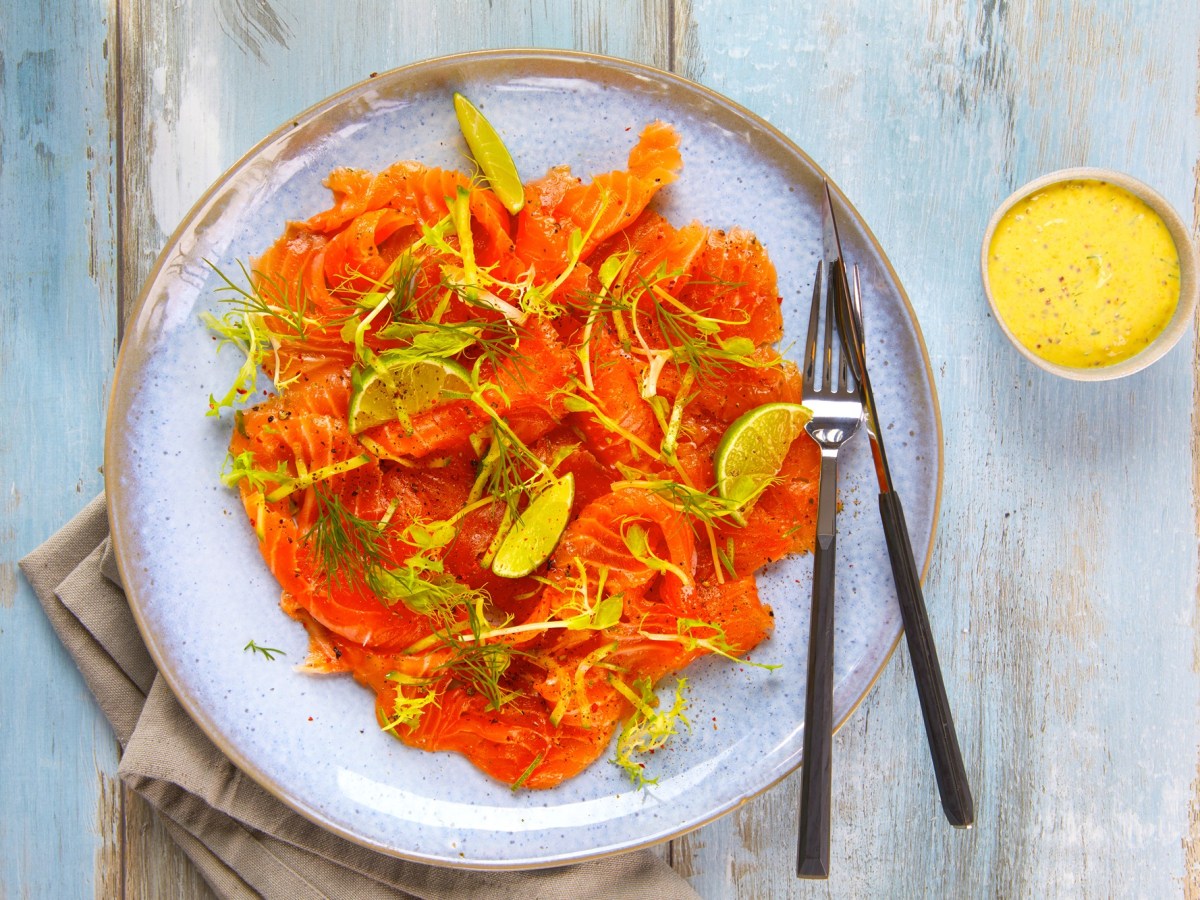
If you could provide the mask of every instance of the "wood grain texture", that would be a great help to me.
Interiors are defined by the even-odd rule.
[[[734,816],[695,836],[711,869],[692,871],[693,883],[710,896],[876,896],[897,892],[941,896],[1167,896],[1180,891],[1197,752],[1195,642],[1196,568],[1192,428],[1194,375],[1187,345],[1139,377],[1097,386],[1056,381],[1022,362],[989,320],[979,285],[978,244],[989,212],[1018,184],[1048,170],[1085,163],[1124,169],[1154,185],[1182,209],[1189,209],[1195,182],[1196,16],[1166,5],[1017,3],[896,5],[858,4],[797,10],[789,3],[763,3],[748,17],[731,18],[724,4],[692,3],[706,82],[762,113],[809,151],[858,205],[888,251],[921,321],[938,381],[946,443],[945,492],[926,593],[977,801],[979,824],[969,833],[951,831],[941,819],[904,650],[840,736],[835,759],[835,877],[820,887],[789,881],[793,781],[754,803],[776,839],[765,853],[747,850]],[[731,887],[729,869],[754,859],[757,873]],[[1186,53],[1162,52],[1177,40]]]
[[[794,776],[721,820],[659,849],[704,897],[1029,896],[1200,896],[1200,601],[1197,552],[1200,439],[1200,343],[1194,335],[1152,369],[1116,383],[1080,385],[1055,379],[1024,363],[989,319],[978,278],[978,244],[989,212],[1017,185],[1051,169],[1081,164],[1115,167],[1145,180],[1200,223],[1200,11],[1194,3],[902,0],[833,4],[787,0],[532,0],[371,2],[224,0],[199,5],[74,0],[31,15],[18,0],[0,3],[0,423],[0,634],[0,896],[211,896],[146,806],[117,788],[113,739],[13,565],[101,489],[100,446],[118,326],[169,234],[206,187],[260,138],[310,104],[375,72],[439,54],[502,46],[576,47],[666,67],[724,93],[772,121],[814,157],[857,205],[888,252],[919,316],[937,378],[945,435],[945,489],[925,592],[979,815],[973,831],[953,831],[941,816],[905,648],[899,650],[867,700],[835,738],[833,878],[823,885],[792,877],[798,785]]]
[[[122,835],[123,870],[122,897],[159,900],[212,900],[215,896],[195,867],[165,829],[157,812],[137,794],[124,787],[122,795],[123,810]],[[114,896],[101,893],[98,886],[96,896]]]
[[[1191,785],[1192,794],[1188,809],[1188,830],[1182,841],[1184,856],[1183,894],[1186,900],[1200,900],[1200,750],[1196,755],[1196,773]],[[1192,363],[1193,379],[1193,405],[1191,446],[1193,465],[1192,503],[1196,516],[1196,532],[1200,536],[1200,319],[1195,323],[1194,346]],[[1200,158],[1193,164],[1193,186],[1192,209],[1193,239],[1200,235]],[[1200,626],[1193,631],[1192,671],[1200,673]],[[1200,78],[1198,78],[1194,108],[1195,117],[1200,120]],[[1200,623],[1200,588],[1198,588],[1193,622]],[[1200,71],[1200,44],[1197,48],[1197,67]]]
[[[105,401],[115,359],[114,233],[114,136],[112,128],[111,10],[103,3],[65,2],[53,9],[0,0],[0,329],[0,767],[0,896],[65,897],[111,882],[118,860],[109,837],[117,746],[75,668],[50,629],[28,585],[17,576],[16,561],[52,533],[101,489],[100,463]]]

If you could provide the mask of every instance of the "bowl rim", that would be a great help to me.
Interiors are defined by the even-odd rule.
[[[1106,381],[1131,375],[1151,365],[1172,349],[1189,329],[1195,317],[1200,288],[1197,278],[1198,260],[1196,246],[1182,217],[1165,198],[1145,183],[1121,171],[1099,167],[1069,167],[1050,172],[1028,182],[1010,194],[996,209],[989,220],[982,241],[980,261],[983,290],[993,317],[1008,340],[1019,353],[1042,370],[1076,381]],[[1176,248],[1180,266],[1180,292],[1175,312],[1160,333],[1143,350],[1131,357],[1109,365],[1089,368],[1067,366],[1046,360],[1025,346],[1015,335],[998,309],[991,289],[988,272],[989,251],[998,224],[1013,206],[1030,195],[1051,185],[1071,181],[1095,181],[1113,184],[1129,192],[1147,204],[1164,222]]]

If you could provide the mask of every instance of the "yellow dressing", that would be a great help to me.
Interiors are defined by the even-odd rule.
[[[1013,335],[1033,353],[1055,364],[1078,368],[1105,366],[1130,358],[1150,344],[1172,317],[1180,296],[1180,264],[1177,249],[1162,218],[1136,196],[1112,184],[1094,179],[1056,183],[1025,197],[1008,210],[996,227],[988,252],[988,281],[997,311]]]

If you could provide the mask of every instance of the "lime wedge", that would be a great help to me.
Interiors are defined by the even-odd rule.
[[[524,188],[514,162],[498,133],[482,113],[461,94],[454,93],[454,102],[458,123],[474,158],[485,175],[492,190],[509,212],[515,214],[521,210],[524,204]]]
[[[562,478],[555,481],[535,497],[506,534],[497,551],[492,563],[492,572],[502,577],[515,578],[530,574],[548,558],[555,548],[568,522],[574,497],[574,476],[569,473]]]
[[[352,374],[352,391],[348,413],[350,432],[355,434],[374,426],[416,415],[436,405],[446,391],[467,392],[469,374],[461,365],[446,359],[415,359],[402,351],[385,351],[377,357],[378,366],[356,368]]]
[[[752,501],[779,471],[791,445],[800,434],[811,415],[806,406],[790,403],[769,403],[748,411],[731,424],[718,445],[714,458],[718,492],[724,498],[740,503]]]

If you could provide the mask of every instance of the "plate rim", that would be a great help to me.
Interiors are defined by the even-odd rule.
[[[337,91],[288,118],[238,157],[193,203],[170,234],[141,285],[122,334],[137,333],[137,322],[146,314],[152,288],[156,286],[168,261],[177,253],[180,242],[220,192],[268,147],[302,124],[310,121],[376,82],[487,62],[536,60],[578,63],[645,77],[657,83],[670,83],[748,121],[826,179],[839,203],[854,210],[866,241],[872,245],[893,284],[913,333],[929,387],[937,460],[931,504],[930,535],[920,570],[923,583],[931,563],[939,525],[945,461],[942,417],[934,373],[918,318],[891,261],[865,219],[823,168],[788,136],[762,116],[722,94],[684,76],[626,58],[572,49],[520,47],[474,50],[425,58],[373,74]],[[207,718],[194,699],[178,687],[176,674],[162,665],[163,651],[144,621],[139,604],[130,598],[129,607],[155,666],[190,719],[230,762],[270,795],[312,823],[352,843],[392,857],[444,868],[489,871],[547,868],[599,859],[661,844],[701,828],[776,786],[799,768],[800,763],[754,791],[745,792],[697,820],[671,830],[670,834],[563,856],[516,860],[452,860],[411,853],[346,829],[294,797],[250,763],[216,728],[206,727]],[[106,485],[119,483],[123,467],[116,449],[120,425],[113,413],[127,380],[121,376],[130,363],[130,343],[122,338],[108,394],[103,459]],[[125,575],[131,562],[122,544],[127,531],[115,503],[106,503],[110,539],[123,584],[135,583]],[[890,663],[904,632],[902,623],[874,673],[834,726],[836,733],[867,698]],[[588,80],[586,71],[576,77]]]

